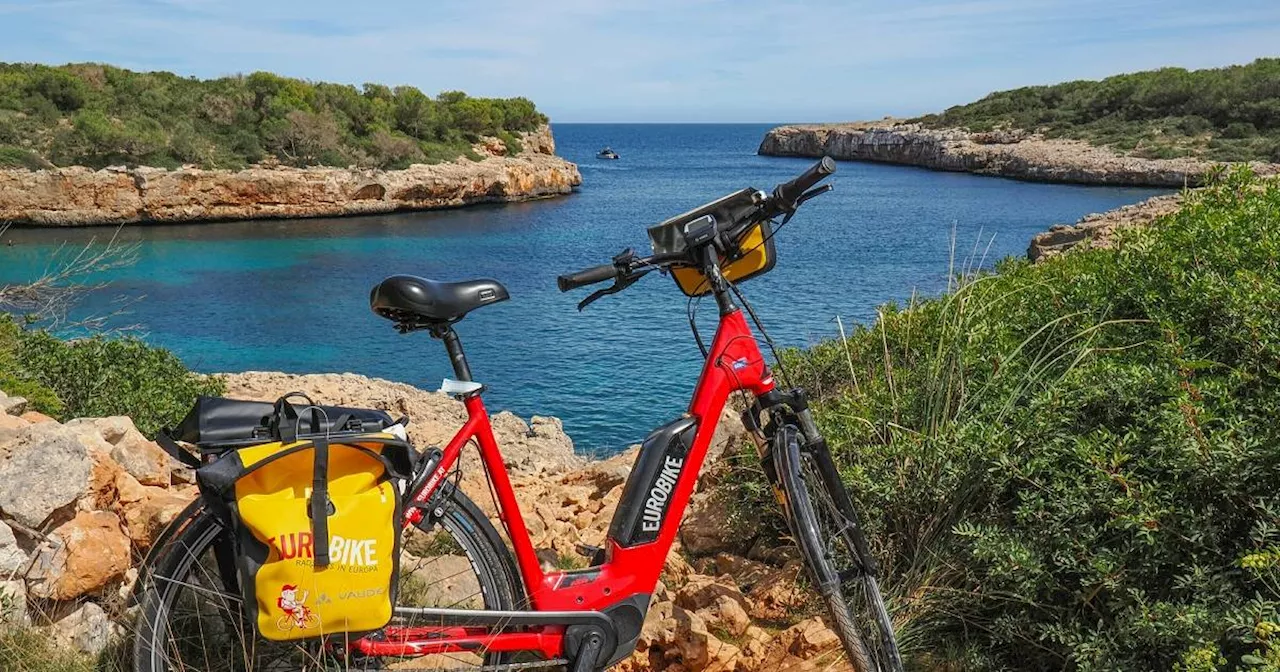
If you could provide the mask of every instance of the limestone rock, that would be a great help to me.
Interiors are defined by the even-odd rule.
[[[1110,149],[1075,140],[1051,139],[1015,131],[971,134],[961,129],[935,129],[897,120],[835,124],[784,126],[771,129],[757,150],[761,155],[818,157],[828,155],[835,159],[880,162],[918,166],[939,170],[978,173],[1032,181],[1166,187],[1198,186],[1219,163],[1191,158],[1151,159],[1119,154]],[[1260,174],[1280,174],[1280,164],[1254,163],[1252,168]]]
[[[800,562],[796,561],[763,577],[747,594],[748,612],[753,618],[770,621],[781,621],[790,618],[805,602],[807,597],[798,584],[798,579],[804,570]]]
[[[465,409],[461,403],[444,394],[424,391],[408,385],[351,374],[324,374],[296,375],[266,372],[248,372],[225,376],[228,397],[272,401],[289,392],[300,391],[327,404],[384,409],[394,417],[408,416],[411,421],[408,427],[409,437],[419,449],[446,444],[466,420]],[[494,414],[491,420],[497,441],[512,470],[532,474],[542,473],[555,474],[582,465],[584,461],[573,453],[571,440],[565,435],[559,421],[542,417],[529,424],[509,412]],[[475,460],[475,452],[467,449],[463,454],[466,460]]]
[[[25,412],[27,408],[28,402],[24,397],[11,397],[0,393],[0,414],[4,414],[18,416]]]
[[[51,625],[55,640],[63,645],[86,654],[95,655],[103,651],[108,644],[111,630],[108,618],[104,610],[98,605],[92,602],[87,602]]]
[[[57,421],[53,418],[37,411],[29,410],[18,416],[32,424],[37,424],[47,422],[55,422]]]
[[[724,552],[743,551],[741,547],[744,540],[725,533],[729,526],[729,513],[722,504],[709,497],[704,497],[695,500],[686,515],[679,532],[681,542],[686,550],[695,555],[710,555]]]
[[[54,510],[74,502],[87,488],[92,467],[92,460],[75,432],[54,423],[27,426],[5,454],[0,454],[0,511],[28,527],[38,528]]]
[[[0,414],[0,446],[16,439],[19,435],[21,430],[31,424],[28,420],[18,416],[4,414]]]
[[[29,622],[29,618],[27,606],[27,593],[25,583],[22,579],[10,580],[0,579],[0,629],[7,623],[24,625]]]
[[[118,498],[115,509],[123,521],[128,536],[140,550],[148,549],[159,535],[198,495],[198,491],[192,488],[181,491],[141,485],[130,473],[118,472],[116,483]]]
[[[818,618],[810,618],[795,625],[780,634],[776,640],[785,647],[789,653],[803,659],[810,658],[842,646],[838,636]]]
[[[582,182],[577,166],[545,150],[555,148],[548,127],[523,136],[524,151],[517,156],[490,156],[481,161],[465,160],[393,170],[319,167],[299,168],[255,166],[239,170],[209,170],[187,167],[175,170],[143,168],[93,170],[82,166],[32,171],[16,169],[0,170],[0,220],[39,226],[76,226],[149,222],[173,222],[242,219],[325,217],[458,207],[472,204],[531,200],[569,193]]]
[[[41,555],[38,582],[31,586],[32,595],[55,600],[69,600],[94,592],[121,578],[130,567],[130,542],[120,528],[120,519],[112,512],[81,512],[70,521],[57,528],[51,535],[52,547]]]
[[[116,442],[111,452],[112,458],[144,485],[161,486],[166,487],[170,485],[171,457],[156,444],[148,440],[135,429],[131,429]]]
[[[1027,255],[1031,261],[1038,262],[1078,246],[1094,248],[1107,248],[1113,245],[1115,232],[1128,227],[1148,225],[1159,217],[1177,211],[1182,205],[1182,194],[1168,194],[1154,197],[1138,203],[1124,206],[1106,212],[1087,215],[1073,225],[1054,225],[1050,230],[1034,236],[1029,245]]]
[[[7,578],[16,573],[22,573],[30,558],[19,546],[11,527],[0,519],[0,578]]]
[[[729,576],[739,588],[746,589],[753,585],[766,575],[770,573],[774,568],[764,563],[728,553],[719,553],[713,557],[702,559],[698,564],[698,571],[716,576]]]

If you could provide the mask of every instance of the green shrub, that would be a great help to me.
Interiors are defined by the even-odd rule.
[[[69,341],[61,340],[43,331],[24,331],[7,316],[0,314],[0,389],[8,394],[26,397],[34,409],[59,419],[129,415],[142,432],[152,437],[161,427],[173,425],[185,415],[198,395],[220,395],[225,389],[221,379],[192,373],[169,351],[148,345],[136,338],[113,339],[100,336]]]
[[[1227,152],[1204,152],[1203,138],[1248,139],[1274,135],[1280,128],[1280,58],[1262,58],[1247,65],[1191,71],[1174,68],[1118,75],[1098,81],[1074,81],[1051,86],[1034,86],[993,93],[973,103],[953,107],[940,114],[923,116],[916,121],[935,127],[965,127],[977,132],[1003,126],[1042,131],[1048,136],[1075,138],[1129,152],[1140,138],[1165,137],[1159,145],[1179,145],[1185,142],[1196,153],[1215,160],[1273,160],[1269,145],[1244,143]],[[1173,156],[1162,149],[1147,149],[1147,156]]]
[[[1123,233],[1119,249],[1076,252],[1044,264],[1006,259],[993,275],[967,279],[943,297],[883,309],[877,323],[859,328],[846,339],[783,354],[785,367],[813,394],[818,417],[875,541],[887,575],[883,579],[909,655],[921,668],[968,669],[1190,670],[1232,668],[1280,670],[1280,417],[1280,187],[1239,170],[1207,190],[1190,194],[1182,210],[1145,229]],[[766,494],[751,470],[744,470],[721,494],[758,512]]]
[[[30,170],[36,170],[51,167],[49,163],[30,151],[19,147],[0,145],[0,168],[24,168]]]
[[[401,167],[421,158],[415,147],[418,143],[434,161],[450,161],[467,155],[467,148],[480,136],[498,136],[536,129],[547,120],[528,99],[472,98],[461,92],[445,92],[432,99],[414,87],[354,86],[296,80],[261,72],[209,80],[179,77],[170,73],[138,73],[93,63],[55,67],[0,63],[0,143],[31,147],[36,156],[56,164],[100,167],[115,164],[173,167],[187,162],[209,167],[237,167],[259,161],[269,153],[289,165],[351,165]],[[7,155],[0,152],[1,167]]]
[[[220,379],[192,373],[170,351],[151,346],[136,338],[106,338],[101,336],[64,342],[46,332],[24,333],[19,353],[21,366],[31,377],[55,391],[65,406],[65,417],[94,417],[129,415],[142,433],[152,436],[162,427],[174,424],[186,414],[197,396],[222,394],[224,387]]]

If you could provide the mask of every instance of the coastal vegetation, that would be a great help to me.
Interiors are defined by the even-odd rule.
[[[134,336],[112,337],[100,334],[89,338],[64,340],[44,330],[23,328],[9,315],[0,312],[0,391],[27,399],[32,409],[61,420],[84,417],[130,416],[140,431],[152,437],[161,427],[174,425],[184,416],[199,395],[219,395],[224,389],[219,378],[192,373],[172,352],[148,344]]]
[[[58,66],[0,63],[0,167],[37,169],[46,167],[81,165],[98,168],[110,165],[177,167],[188,163],[208,168],[237,168],[271,159],[293,166],[358,166],[402,168],[414,163],[434,163],[464,156],[478,158],[470,146],[482,136],[502,138],[509,154],[521,151],[518,133],[533,130],[547,121],[531,101],[523,98],[497,99],[473,98],[454,90],[432,98],[412,86],[352,85],[297,80],[263,72],[204,80],[162,72],[141,73],[93,63]]]
[[[1032,86],[993,93],[978,101],[914,120],[931,127],[961,127],[978,133],[1003,128],[1039,132],[1050,138],[1079,139],[1150,159],[1189,156],[1221,161],[1259,161],[1280,162],[1280,59],[1267,58],[1245,65],[1190,71],[1177,67],[1114,76],[1098,81],[1076,81],[1046,86]]]
[[[918,669],[1280,670],[1280,335],[1280,186],[1241,169],[1186,197],[1185,207],[1146,228],[1123,231],[1117,249],[1074,252],[1041,264],[1008,258],[991,274],[963,274],[946,295],[882,308],[878,320],[840,339],[783,354],[784,371],[813,394],[817,414],[876,545],[903,644]],[[748,448],[720,490],[746,539],[761,533],[759,513],[771,497]]]

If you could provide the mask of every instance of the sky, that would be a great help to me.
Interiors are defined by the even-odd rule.
[[[264,70],[311,80],[417,86],[429,93],[459,89],[478,96],[526,96],[558,122],[780,122],[833,121],[914,115],[974,100],[993,90],[1082,79],[1165,66],[1214,67],[1280,55],[1280,0],[877,0],[873,2],[805,0],[470,0],[0,0],[0,61],[56,64],[93,61],[139,70],[165,70],[205,78]]]

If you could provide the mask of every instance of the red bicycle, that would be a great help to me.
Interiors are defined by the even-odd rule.
[[[604,295],[618,293],[651,272],[671,273],[686,295],[715,297],[720,324],[705,357],[704,367],[687,413],[648,435],[623,490],[603,548],[589,550],[589,568],[547,571],[538,560],[492,431],[479,383],[473,381],[455,324],[473,309],[509,298],[506,289],[493,279],[447,283],[406,276],[389,277],[372,291],[370,306],[404,333],[423,329],[444,343],[455,373],[442,389],[463,401],[469,418],[447,447],[429,450],[409,489],[413,505],[407,507],[398,602],[391,626],[364,636],[333,637],[304,645],[262,641],[242,619],[230,544],[221,525],[196,502],[158,543],[144,576],[135,646],[137,671],[349,669],[479,669],[496,672],[563,665],[577,672],[604,669],[633,652],[657,581],[702,467],[718,420],[732,392],[745,391],[753,401],[743,416],[808,570],[852,665],[859,672],[901,671],[902,667],[890,619],[877,584],[877,572],[852,504],[800,390],[780,391],[740,306],[760,325],[734,283],[770,270],[774,262],[773,237],[803,203],[830,188],[815,186],[836,168],[826,157],[795,180],[778,185],[771,194],[745,188],[649,229],[655,254],[641,258],[628,249],[607,264],[559,277],[560,291],[613,281],[578,304],[580,309]],[[476,442],[511,546],[454,480],[464,446]]]

